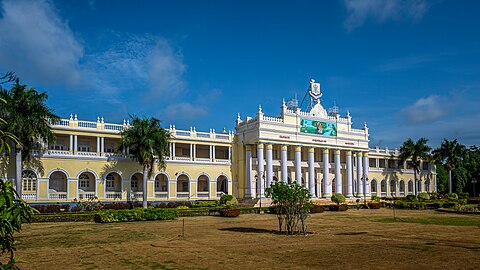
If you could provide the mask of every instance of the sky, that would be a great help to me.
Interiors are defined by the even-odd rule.
[[[142,1],[112,0],[94,1],[0,0],[0,73],[14,70],[22,83],[49,94],[48,105],[61,117],[68,118],[70,114],[77,114],[79,119],[94,121],[103,116],[106,122],[121,123],[131,115],[155,117],[161,120],[164,127],[174,124],[177,129],[189,129],[192,125],[199,131],[228,129],[234,131],[237,115],[254,117],[260,104],[265,115],[278,117],[283,97],[287,100],[297,95],[301,102],[312,78],[321,83],[323,107],[329,108],[336,102],[343,117],[350,111],[354,128],[362,128],[366,120],[370,134],[370,147],[399,147],[408,138],[426,137],[435,149],[443,139],[457,139],[465,145],[479,145],[480,134],[480,1],[421,0],[243,1]]]

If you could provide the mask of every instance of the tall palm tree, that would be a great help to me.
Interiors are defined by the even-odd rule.
[[[147,209],[147,180],[153,173],[155,162],[156,162],[160,170],[165,169],[165,157],[170,155],[169,146],[169,142],[171,138],[170,132],[162,128],[159,120],[155,118],[151,118],[132,116],[132,126],[122,131],[120,145],[123,149],[130,148],[129,152],[135,160],[137,160],[143,168],[143,207]]]
[[[0,88],[0,98],[6,100],[6,105],[0,116],[9,124],[2,127],[3,131],[13,133],[18,139],[19,143],[16,150],[16,188],[20,198],[22,191],[22,163],[32,161],[33,157],[32,150],[39,149],[42,142],[47,143],[54,141],[54,136],[49,121],[58,121],[59,117],[48,107],[46,103],[48,96],[45,92],[40,93],[33,88],[27,88],[27,86],[19,84],[18,78],[9,90]]]
[[[420,165],[422,160],[430,160],[430,155],[431,147],[427,145],[428,139],[422,137],[415,142],[410,138],[405,141],[399,150],[399,159],[402,163],[408,160],[408,164],[411,166],[414,171],[414,175],[415,187],[414,186],[415,195],[418,195],[418,191],[417,176],[420,172]]]
[[[0,118],[0,154],[2,154],[9,155],[11,151],[11,143],[15,144],[15,145],[19,144],[18,138],[13,134],[10,132],[2,130],[7,128],[3,127],[6,126],[7,122],[2,118]],[[4,105],[6,102],[5,100],[0,98],[0,104]],[[2,109],[3,111],[3,106]]]
[[[439,148],[436,149],[432,152],[435,158],[438,162],[443,163],[446,167],[448,171],[448,188],[449,194],[453,192],[452,172],[461,161],[465,155],[467,151],[466,147],[464,145],[457,143],[457,139],[450,141],[444,139]]]

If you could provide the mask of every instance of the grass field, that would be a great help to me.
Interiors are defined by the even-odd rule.
[[[246,214],[235,218],[207,217],[191,217],[170,221],[106,224],[84,223],[46,223],[28,224],[18,236],[17,255],[27,262],[18,264],[23,269],[354,269],[478,269],[480,262],[480,217],[466,216],[428,211],[415,211],[405,210],[397,211],[398,220],[393,220],[392,210],[387,209],[374,210],[350,210],[346,212],[328,212],[312,215],[308,224],[309,236],[289,236],[272,233],[277,227],[276,216],[267,214]],[[180,237],[183,219],[185,223],[184,240]]]

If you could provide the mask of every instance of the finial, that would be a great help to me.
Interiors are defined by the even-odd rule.
[[[70,115],[70,119],[72,122],[73,118],[73,115],[71,113]]]
[[[259,104],[258,113],[262,113],[262,109],[261,104]]]
[[[237,115],[237,120],[241,120],[241,117],[239,111]]]
[[[97,117],[97,122],[100,122],[100,117]]]
[[[126,125],[126,120],[124,118],[123,123],[123,125]]]
[[[350,113],[348,109],[347,112],[347,117],[350,117]]]
[[[127,125],[130,126],[129,120],[127,120]]]
[[[193,132],[193,127],[191,125],[190,130],[190,132]]]
[[[222,133],[227,133],[225,126],[222,131]]]
[[[176,128],[176,126],[174,124],[173,127],[174,131]]]
[[[365,119],[364,124],[364,129],[368,128],[367,127],[367,123]]]
[[[193,127],[193,131],[196,132],[196,127]]]
[[[101,117],[101,123],[104,123],[104,119],[105,118]]]
[[[75,113],[74,118],[74,120],[77,121],[78,119],[77,120],[77,115]]]
[[[215,133],[215,129],[212,129],[213,133]]]
[[[282,106],[285,107],[286,107],[285,99],[283,97],[282,102]]]

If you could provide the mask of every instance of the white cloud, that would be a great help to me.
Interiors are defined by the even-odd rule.
[[[401,113],[406,117],[407,121],[413,124],[419,124],[433,122],[437,120],[449,112],[449,107],[447,104],[446,99],[438,95],[430,95],[429,97],[423,98],[418,99],[415,103],[401,110]]]
[[[388,20],[401,20],[406,19],[414,21],[420,20],[424,15],[428,9],[429,5],[426,0],[344,0],[344,4],[347,10],[348,16],[345,22],[345,27],[350,31],[363,25],[370,18],[378,22],[384,22]]]
[[[0,19],[0,66],[1,70],[15,71],[20,78],[50,85],[60,84],[75,85],[80,79],[79,62],[83,55],[83,47],[66,23],[62,21],[50,3],[45,1],[12,0],[6,0],[1,3],[2,15]]]

